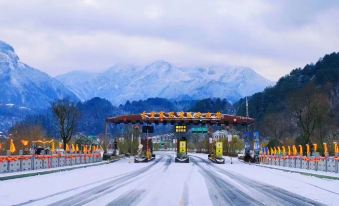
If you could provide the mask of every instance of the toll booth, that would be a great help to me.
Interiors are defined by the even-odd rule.
[[[134,161],[135,163],[148,162],[154,159],[155,159],[155,155],[153,153],[153,147],[152,138],[149,138],[148,135],[154,132],[154,127],[152,126],[143,126],[142,129],[142,131],[145,136],[139,143],[138,151],[136,157],[135,155]]]
[[[221,141],[213,141],[210,143],[208,159],[215,163],[219,164],[223,164],[225,163],[225,159],[223,157],[223,142]]]
[[[135,157],[134,162],[137,163],[144,162],[148,162],[154,159],[155,157],[155,155],[153,153],[153,147],[152,140],[151,138],[141,139],[141,144],[139,144],[138,153]]]
[[[177,139],[177,155],[175,159],[175,162],[184,163],[189,163],[189,158],[187,154],[187,138],[185,137],[181,137]]]
[[[143,133],[144,131],[144,127],[146,131],[148,131],[147,127],[151,127],[153,131],[153,126],[148,126],[154,124],[168,124],[175,125],[175,132],[177,136],[177,149],[178,147],[176,161],[179,162],[190,162],[187,153],[187,131],[189,126],[194,125],[241,125],[245,126],[254,123],[254,119],[247,117],[238,116],[226,114],[223,114],[220,112],[213,113],[209,112],[204,113],[200,112],[144,112],[140,114],[123,115],[112,117],[106,118],[105,134],[108,134],[108,129],[110,124],[116,125],[121,124],[147,124],[147,126],[143,126]],[[146,143],[146,147],[144,146],[145,144],[139,144],[140,148],[136,157],[141,160],[154,156],[151,150],[151,155],[149,155],[149,150]],[[196,132],[199,133],[207,133],[208,130],[207,127],[197,129],[193,129],[192,133]]]

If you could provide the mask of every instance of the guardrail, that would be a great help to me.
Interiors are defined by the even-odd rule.
[[[317,157],[313,156],[309,157],[301,156],[288,156],[268,155],[261,155],[259,156],[260,164],[262,164],[278,166],[303,169],[318,171],[331,172],[339,173],[339,157]]]
[[[102,161],[101,153],[93,153],[89,154],[63,154],[41,155],[27,155],[5,156],[0,156],[0,173],[6,173],[24,171],[43,169],[60,167],[91,163]]]

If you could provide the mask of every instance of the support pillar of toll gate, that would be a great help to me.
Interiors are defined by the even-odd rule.
[[[184,136],[177,138],[177,155],[175,159],[175,162],[182,163],[189,163],[189,158],[187,152],[187,138]]]
[[[155,155],[153,153],[153,147],[152,138],[149,137],[149,134],[154,132],[154,128],[152,125],[148,124],[144,126],[142,126],[142,136],[141,143],[139,146],[138,154],[135,157],[134,162],[136,163],[147,162],[155,159]]]

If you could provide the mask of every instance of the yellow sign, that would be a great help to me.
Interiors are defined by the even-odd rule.
[[[168,118],[176,118],[175,114],[173,113],[175,112],[169,112],[168,114]],[[165,117],[166,117],[166,116],[165,115]]]
[[[182,153],[186,153],[186,141],[179,141],[179,152]]]
[[[51,151],[54,152],[55,152],[55,145],[53,141],[51,144]]]
[[[141,115],[141,118],[144,119],[148,118],[147,114],[145,113],[147,112],[143,112]]]
[[[302,145],[299,145],[299,155],[302,156],[303,156],[303,150]]]
[[[37,140],[35,141],[31,141],[34,143],[41,143],[44,144],[51,143],[55,140],[45,141],[41,140]]]
[[[223,118],[223,114],[220,112],[213,113],[209,112],[203,114],[200,112],[194,112],[196,113],[190,112],[167,112],[169,113],[161,112],[152,112],[148,113],[144,112],[140,114],[140,115],[143,120],[148,119],[167,119],[165,118],[171,119],[175,119],[177,118],[182,119],[186,119],[186,118],[190,119],[194,118],[198,119],[202,118],[211,119],[221,119]]]
[[[10,152],[13,153],[16,151],[15,144],[14,146],[13,139],[11,139],[10,142]]]
[[[282,146],[282,151],[283,155],[286,155],[286,151],[285,146]]]
[[[292,146],[293,151],[293,155],[296,156],[297,154],[297,149],[295,145]]]
[[[216,118],[218,119],[222,119],[223,117],[222,113],[221,112],[217,112],[215,115]]]
[[[70,150],[69,146],[70,145],[66,144],[66,152],[69,152]]]
[[[178,133],[183,133],[187,132],[187,128],[186,125],[176,125],[175,128],[175,132]]]
[[[191,112],[187,112],[187,114],[186,112],[187,118],[193,118],[193,116]]]
[[[178,118],[184,119],[185,117],[185,113],[184,112],[180,112],[178,116],[180,117]]]
[[[196,112],[198,113],[194,113],[193,117],[194,115],[194,118],[198,118],[198,119],[202,117],[202,116],[201,112]]]
[[[159,118],[161,119],[168,118],[166,117],[164,112],[159,112]]]
[[[222,157],[223,155],[223,144],[220,140],[220,142],[216,142],[216,157]]]

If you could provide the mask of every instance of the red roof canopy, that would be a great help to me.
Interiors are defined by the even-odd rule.
[[[158,124],[187,124],[185,125],[194,124],[209,124],[214,125],[212,124],[239,125],[248,125],[254,123],[254,119],[247,117],[231,115],[218,113],[214,113],[186,112],[161,112],[155,113],[157,112],[145,113],[140,114],[124,115],[106,118],[106,123],[119,124],[129,124],[127,123],[136,124],[140,124],[144,123],[149,124],[153,123]]]

